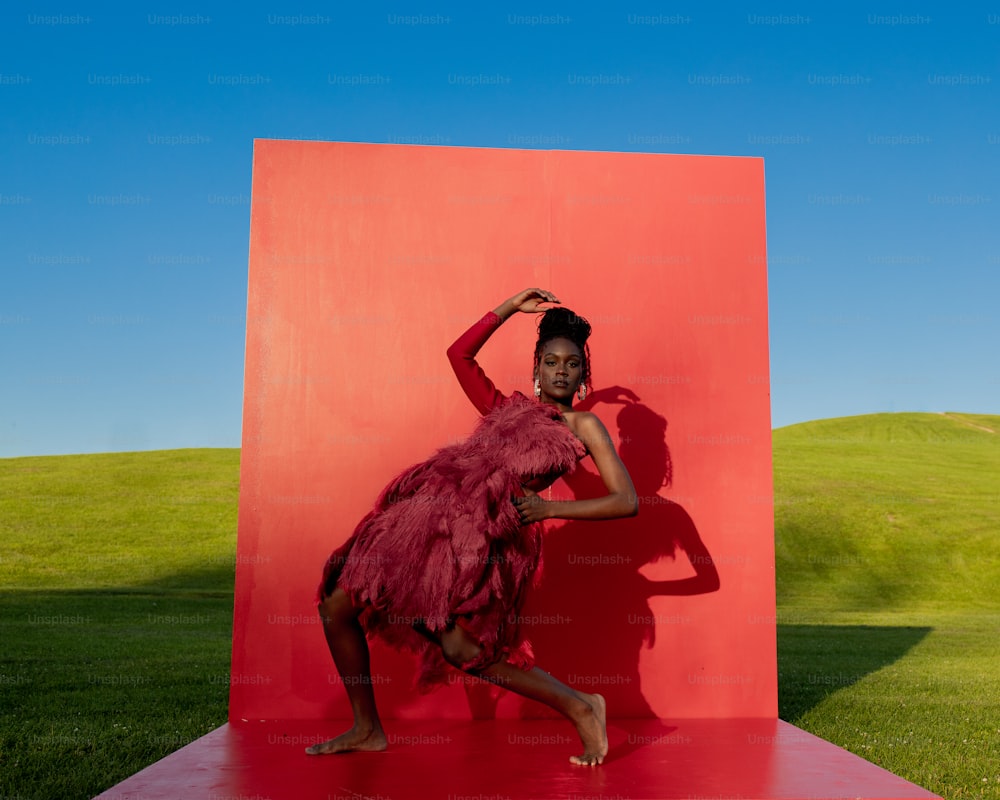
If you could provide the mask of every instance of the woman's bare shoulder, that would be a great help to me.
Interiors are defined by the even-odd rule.
[[[599,447],[604,443],[610,443],[610,437],[603,423],[597,415],[589,411],[572,411],[562,414],[568,426],[575,436],[583,442],[589,452],[593,451],[595,446]]]

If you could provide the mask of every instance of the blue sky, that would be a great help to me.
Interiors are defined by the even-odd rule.
[[[240,446],[252,141],[261,138],[760,156],[766,162],[773,425],[883,411],[997,413],[1000,274],[1000,7],[845,3],[827,11],[787,5],[722,6],[576,3],[537,9],[474,4],[393,6],[154,4],[148,9],[85,2],[75,5],[6,4],[0,15],[0,264],[0,456]]]

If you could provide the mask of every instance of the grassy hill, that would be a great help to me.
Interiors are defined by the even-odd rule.
[[[1000,416],[902,413],[869,415],[809,422],[778,429],[773,434],[775,490],[776,566],[779,605],[842,611],[997,609],[1000,580]]]
[[[1000,798],[1000,675],[997,669],[997,641],[1000,619],[1000,415],[896,413],[868,415],[803,423],[774,430],[776,580],[778,593],[779,715],[799,726],[949,799]]]
[[[184,450],[2,459],[0,470],[0,588],[39,589],[110,589],[147,592],[192,591],[232,593],[238,504],[239,454],[238,449],[190,449]]]
[[[780,716],[952,800],[1000,797],[1000,682],[996,668],[1000,573],[1000,417],[983,415],[881,414],[804,423],[773,431],[774,448]],[[0,797],[71,798],[90,796],[226,721],[238,488],[239,450],[178,451],[0,459]]]
[[[239,450],[181,450],[175,451],[0,459],[0,798],[89,798],[225,722],[227,713],[238,490]]]

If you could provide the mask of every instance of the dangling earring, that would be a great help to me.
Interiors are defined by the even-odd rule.
[[[585,383],[581,383],[578,390],[578,397],[581,402],[586,398],[587,392],[587,387]]]
[[[540,398],[541,390],[540,381],[537,377],[534,381],[533,388],[535,398]]]

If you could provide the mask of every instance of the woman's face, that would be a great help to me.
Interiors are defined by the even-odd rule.
[[[567,338],[554,338],[543,345],[536,376],[539,381],[543,399],[549,399],[569,403],[579,387],[583,373],[583,356],[579,347]]]

